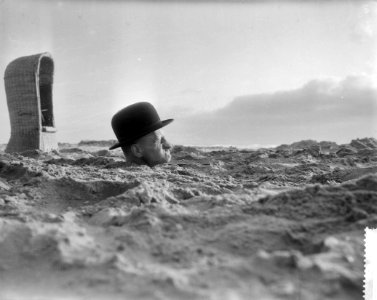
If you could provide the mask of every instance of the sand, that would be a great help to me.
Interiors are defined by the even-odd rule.
[[[29,299],[244,299],[362,299],[363,287],[363,241],[364,227],[377,227],[377,140],[365,137],[341,146],[331,142],[304,141],[267,149],[211,148],[176,146],[173,152],[173,161],[169,164],[152,168],[141,166],[127,167],[120,151],[106,151],[110,142],[84,141],[77,145],[61,144],[59,151],[48,153],[33,151],[11,155],[4,153],[4,144],[0,149],[0,300]]]

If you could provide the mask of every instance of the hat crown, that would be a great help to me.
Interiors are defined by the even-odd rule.
[[[118,140],[121,145],[125,145],[130,144],[143,136],[164,126],[167,124],[166,121],[161,121],[159,116],[156,110],[153,105],[148,102],[139,102],[124,108],[116,113],[113,117],[111,123],[114,132]]]

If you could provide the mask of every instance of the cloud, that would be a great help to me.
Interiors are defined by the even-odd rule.
[[[266,144],[275,144],[291,142],[303,139],[331,140],[339,142],[347,142],[355,137],[377,136],[377,90],[368,78],[361,76],[350,76],[342,80],[326,79],[314,79],[298,89],[286,91],[281,91],[269,94],[248,95],[237,97],[225,107],[211,112],[193,115],[177,120],[175,125],[170,130],[174,138],[178,139],[177,143],[209,145],[214,144],[239,145]]]

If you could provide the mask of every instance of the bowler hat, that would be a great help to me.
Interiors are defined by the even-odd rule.
[[[146,135],[167,125],[173,121],[173,119],[169,119],[161,121],[156,110],[153,105],[147,102],[139,102],[124,108],[116,113],[113,117],[111,123],[114,132],[119,142],[109,148],[111,150],[123,146],[130,145],[138,139]]]

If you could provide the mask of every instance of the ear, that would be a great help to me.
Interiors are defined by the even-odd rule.
[[[132,146],[131,144],[131,151],[134,156],[138,158],[141,158],[143,155],[141,147],[137,144],[133,144]]]

